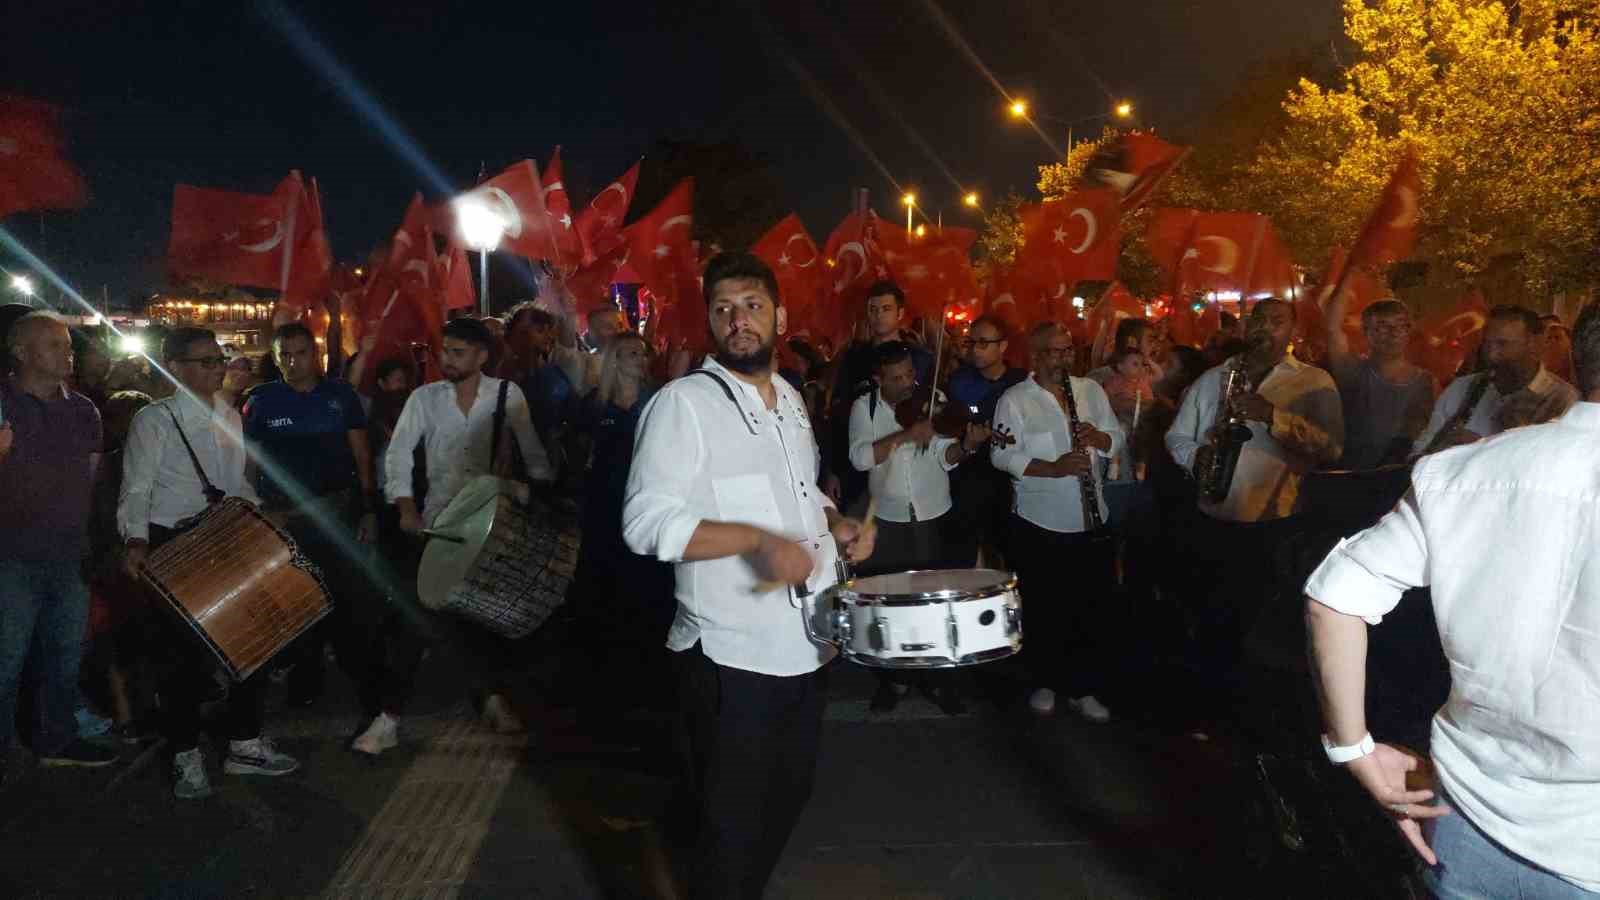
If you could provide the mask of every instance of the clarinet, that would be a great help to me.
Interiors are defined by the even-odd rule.
[[[1080,495],[1084,511],[1084,518],[1090,532],[1098,532],[1104,525],[1100,510],[1099,491],[1094,475],[1095,460],[1091,449],[1082,447],[1089,462],[1089,470],[1079,478]],[[1078,435],[1080,420],[1070,374],[1065,377],[1063,386],[1071,436],[1074,450],[1080,449]]]

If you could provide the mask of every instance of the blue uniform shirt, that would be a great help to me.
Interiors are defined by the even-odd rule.
[[[312,497],[360,486],[348,437],[349,431],[366,428],[367,419],[358,395],[352,386],[342,380],[324,378],[310,391],[301,393],[280,380],[261,384],[250,392],[243,408],[243,432],[258,456],[256,488],[265,505],[284,506],[289,497]],[[285,490],[285,480],[295,485],[294,490]]]

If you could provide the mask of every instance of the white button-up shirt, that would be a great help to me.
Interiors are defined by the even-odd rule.
[[[424,444],[428,484],[423,519],[429,525],[470,479],[493,472],[493,427],[501,379],[481,375],[476,396],[468,414],[463,415],[457,402],[454,382],[438,381],[420,386],[407,399],[385,455],[386,483],[390,500],[412,496],[413,452],[419,440]],[[514,436],[530,480],[548,480],[554,477],[545,450],[533,428],[528,407],[522,391],[513,382],[508,389],[502,442]]]
[[[890,522],[900,523],[932,520],[947,513],[952,505],[948,472],[957,465],[946,461],[946,450],[956,442],[954,438],[935,436],[926,450],[910,443],[899,444],[881,464],[875,462],[874,442],[902,430],[895,416],[895,407],[884,399],[880,389],[857,398],[852,407],[849,425],[850,459],[855,468],[869,473],[869,494],[876,502],[874,517]]]
[[[1311,469],[1336,463],[1343,452],[1344,429],[1342,405],[1335,383],[1327,371],[1301,362],[1289,353],[1273,368],[1256,391],[1275,407],[1271,424],[1251,420],[1248,424],[1252,436],[1241,449],[1228,495],[1218,504],[1201,498],[1198,508],[1214,518],[1235,522],[1256,522],[1284,518],[1296,512],[1301,480]],[[1231,359],[1205,373],[1184,394],[1176,418],[1165,437],[1167,448],[1178,465],[1192,472],[1198,449],[1207,443],[1210,430],[1217,424],[1223,379],[1235,360]]]
[[[1541,365],[1535,376],[1525,388],[1509,395],[1502,395],[1491,380],[1465,424],[1467,429],[1485,437],[1497,434],[1512,427],[1548,421],[1561,415],[1578,400],[1576,388],[1551,373]],[[1479,379],[1489,377],[1488,373],[1476,373],[1454,379],[1436,401],[1427,428],[1414,444],[1414,453],[1423,453],[1449,421],[1455,417],[1466,401],[1473,384]]]
[[[820,456],[803,398],[781,378],[771,380],[777,395],[776,408],[768,410],[757,388],[742,381],[710,358],[702,366],[712,376],[691,373],[664,386],[642,411],[623,511],[623,536],[630,549],[674,564],[678,609],[666,643],[670,650],[687,650],[699,641],[706,656],[721,665],[769,675],[790,676],[813,672],[834,656],[834,646],[809,639],[802,609],[836,580],[837,549],[828,525],[826,509],[833,505],[814,482]],[[701,521],[744,523],[796,540],[814,557],[803,600],[787,586],[758,592],[759,577],[749,560],[742,556],[684,562],[685,550]]]
[[[1073,533],[1086,531],[1080,481],[1076,476],[1055,478],[1025,476],[1028,463],[1034,460],[1052,462],[1075,447],[1066,412],[1051,393],[1032,376],[1008,389],[998,400],[994,421],[996,431],[1010,433],[1017,443],[995,446],[990,455],[993,466],[1012,475],[1015,488],[1014,513],[1033,524],[1051,531]],[[1117,456],[1126,437],[1102,387],[1088,378],[1068,377],[1081,421],[1110,436],[1112,444],[1109,453],[1090,448],[1092,477],[1098,486],[1101,521],[1109,516],[1100,475],[1102,460]]]
[[[1451,803],[1486,834],[1513,852],[1591,891],[1600,891],[1600,565],[1596,565],[1600,538],[1600,468],[1593,449],[1600,444],[1600,403],[1578,403],[1556,422],[1512,431],[1479,443],[1438,453],[1416,463],[1411,492],[1380,523],[1338,545],[1307,582],[1306,595],[1333,609],[1377,623],[1410,587],[1428,585],[1453,684],[1448,700],[1432,722],[1432,754]]]
[[[133,417],[123,455],[123,478],[118,505],[118,526],[124,540],[147,539],[150,524],[169,528],[205,510],[207,504],[203,484],[173,420],[174,413],[207,478],[219,491],[259,503],[255,490],[245,479],[245,454],[239,414],[228,404],[214,401],[210,408],[182,387],[176,394],[145,407]]]

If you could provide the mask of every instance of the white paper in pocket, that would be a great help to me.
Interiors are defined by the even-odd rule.
[[[783,519],[771,487],[770,478],[764,474],[754,474],[712,480],[719,520],[751,525],[778,533],[782,533]]]
[[[1054,461],[1065,451],[1057,447],[1055,437],[1052,432],[1036,432],[1026,434],[1023,441],[1023,449],[1031,458],[1049,461]]]

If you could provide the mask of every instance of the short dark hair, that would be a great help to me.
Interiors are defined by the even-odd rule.
[[[535,301],[525,301],[514,306],[505,315],[506,327],[508,333],[516,328],[520,320],[526,318],[530,327],[542,328],[556,325],[555,317],[548,311],[538,306]]]
[[[1361,313],[1361,321],[1364,326],[1380,316],[1397,315],[1403,315],[1410,316],[1410,310],[1405,304],[1395,298],[1386,298],[1375,301],[1363,309]]]
[[[968,332],[980,325],[984,325],[994,330],[1000,340],[1007,341],[1011,340],[1010,329],[1002,318],[991,313],[986,313],[973,320],[968,327]]]
[[[1489,310],[1488,321],[1521,322],[1530,336],[1542,335],[1544,331],[1544,326],[1538,314],[1528,308],[1510,304],[1498,304]]]
[[[714,298],[716,288],[721,282],[732,280],[753,280],[759,282],[775,305],[781,305],[782,301],[776,276],[768,265],[758,257],[748,252],[722,252],[711,258],[706,267],[703,278],[703,298],[708,307]]]
[[[1268,296],[1259,299],[1249,308],[1250,315],[1254,315],[1256,311],[1268,306],[1275,305],[1281,305],[1286,307],[1293,311],[1293,306],[1286,299],[1275,296]]]
[[[1118,349],[1127,347],[1131,343],[1136,344],[1139,340],[1152,326],[1148,320],[1140,317],[1129,317],[1118,321],[1114,336],[1113,347]]]
[[[875,368],[880,369],[903,362],[908,362],[912,360],[912,350],[911,345],[903,341],[896,340],[886,342],[877,346],[874,354]]]
[[[192,343],[203,340],[216,341],[216,334],[208,329],[191,326],[182,326],[174,329],[167,333],[162,342],[162,362],[168,362],[183,359]]]
[[[1600,305],[1591,304],[1582,311],[1571,331],[1571,348],[1574,370],[1574,377],[1581,399],[1600,389]]]
[[[877,297],[887,295],[894,297],[899,307],[904,308],[906,300],[903,290],[894,282],[890,280],[880,280],[870,285],[864,295],[867,300]]]
[[[282,342],[296,338],[303,338],[315,346],[315,339],[311,330],[302,322],[289,322],[276,327],[272,335],[271,344],[275,348]]]
[[[458,318],[450,321],[443,326],[441,338],[451,338],[476,345],[492,355],[495,351],[495,339],[488,327],[480,320],[469,318]]]
[[[1227,329],[1236,325],[1239,319],[1233,314],[1225,311],[1219,311],[1219,321],[1221,329]]]
[[[412,368],[408,361],[399,358],[391,357],[381,361],[375,369],[375,379],[381,381],[398,371],[405,371],[409,376]]]

